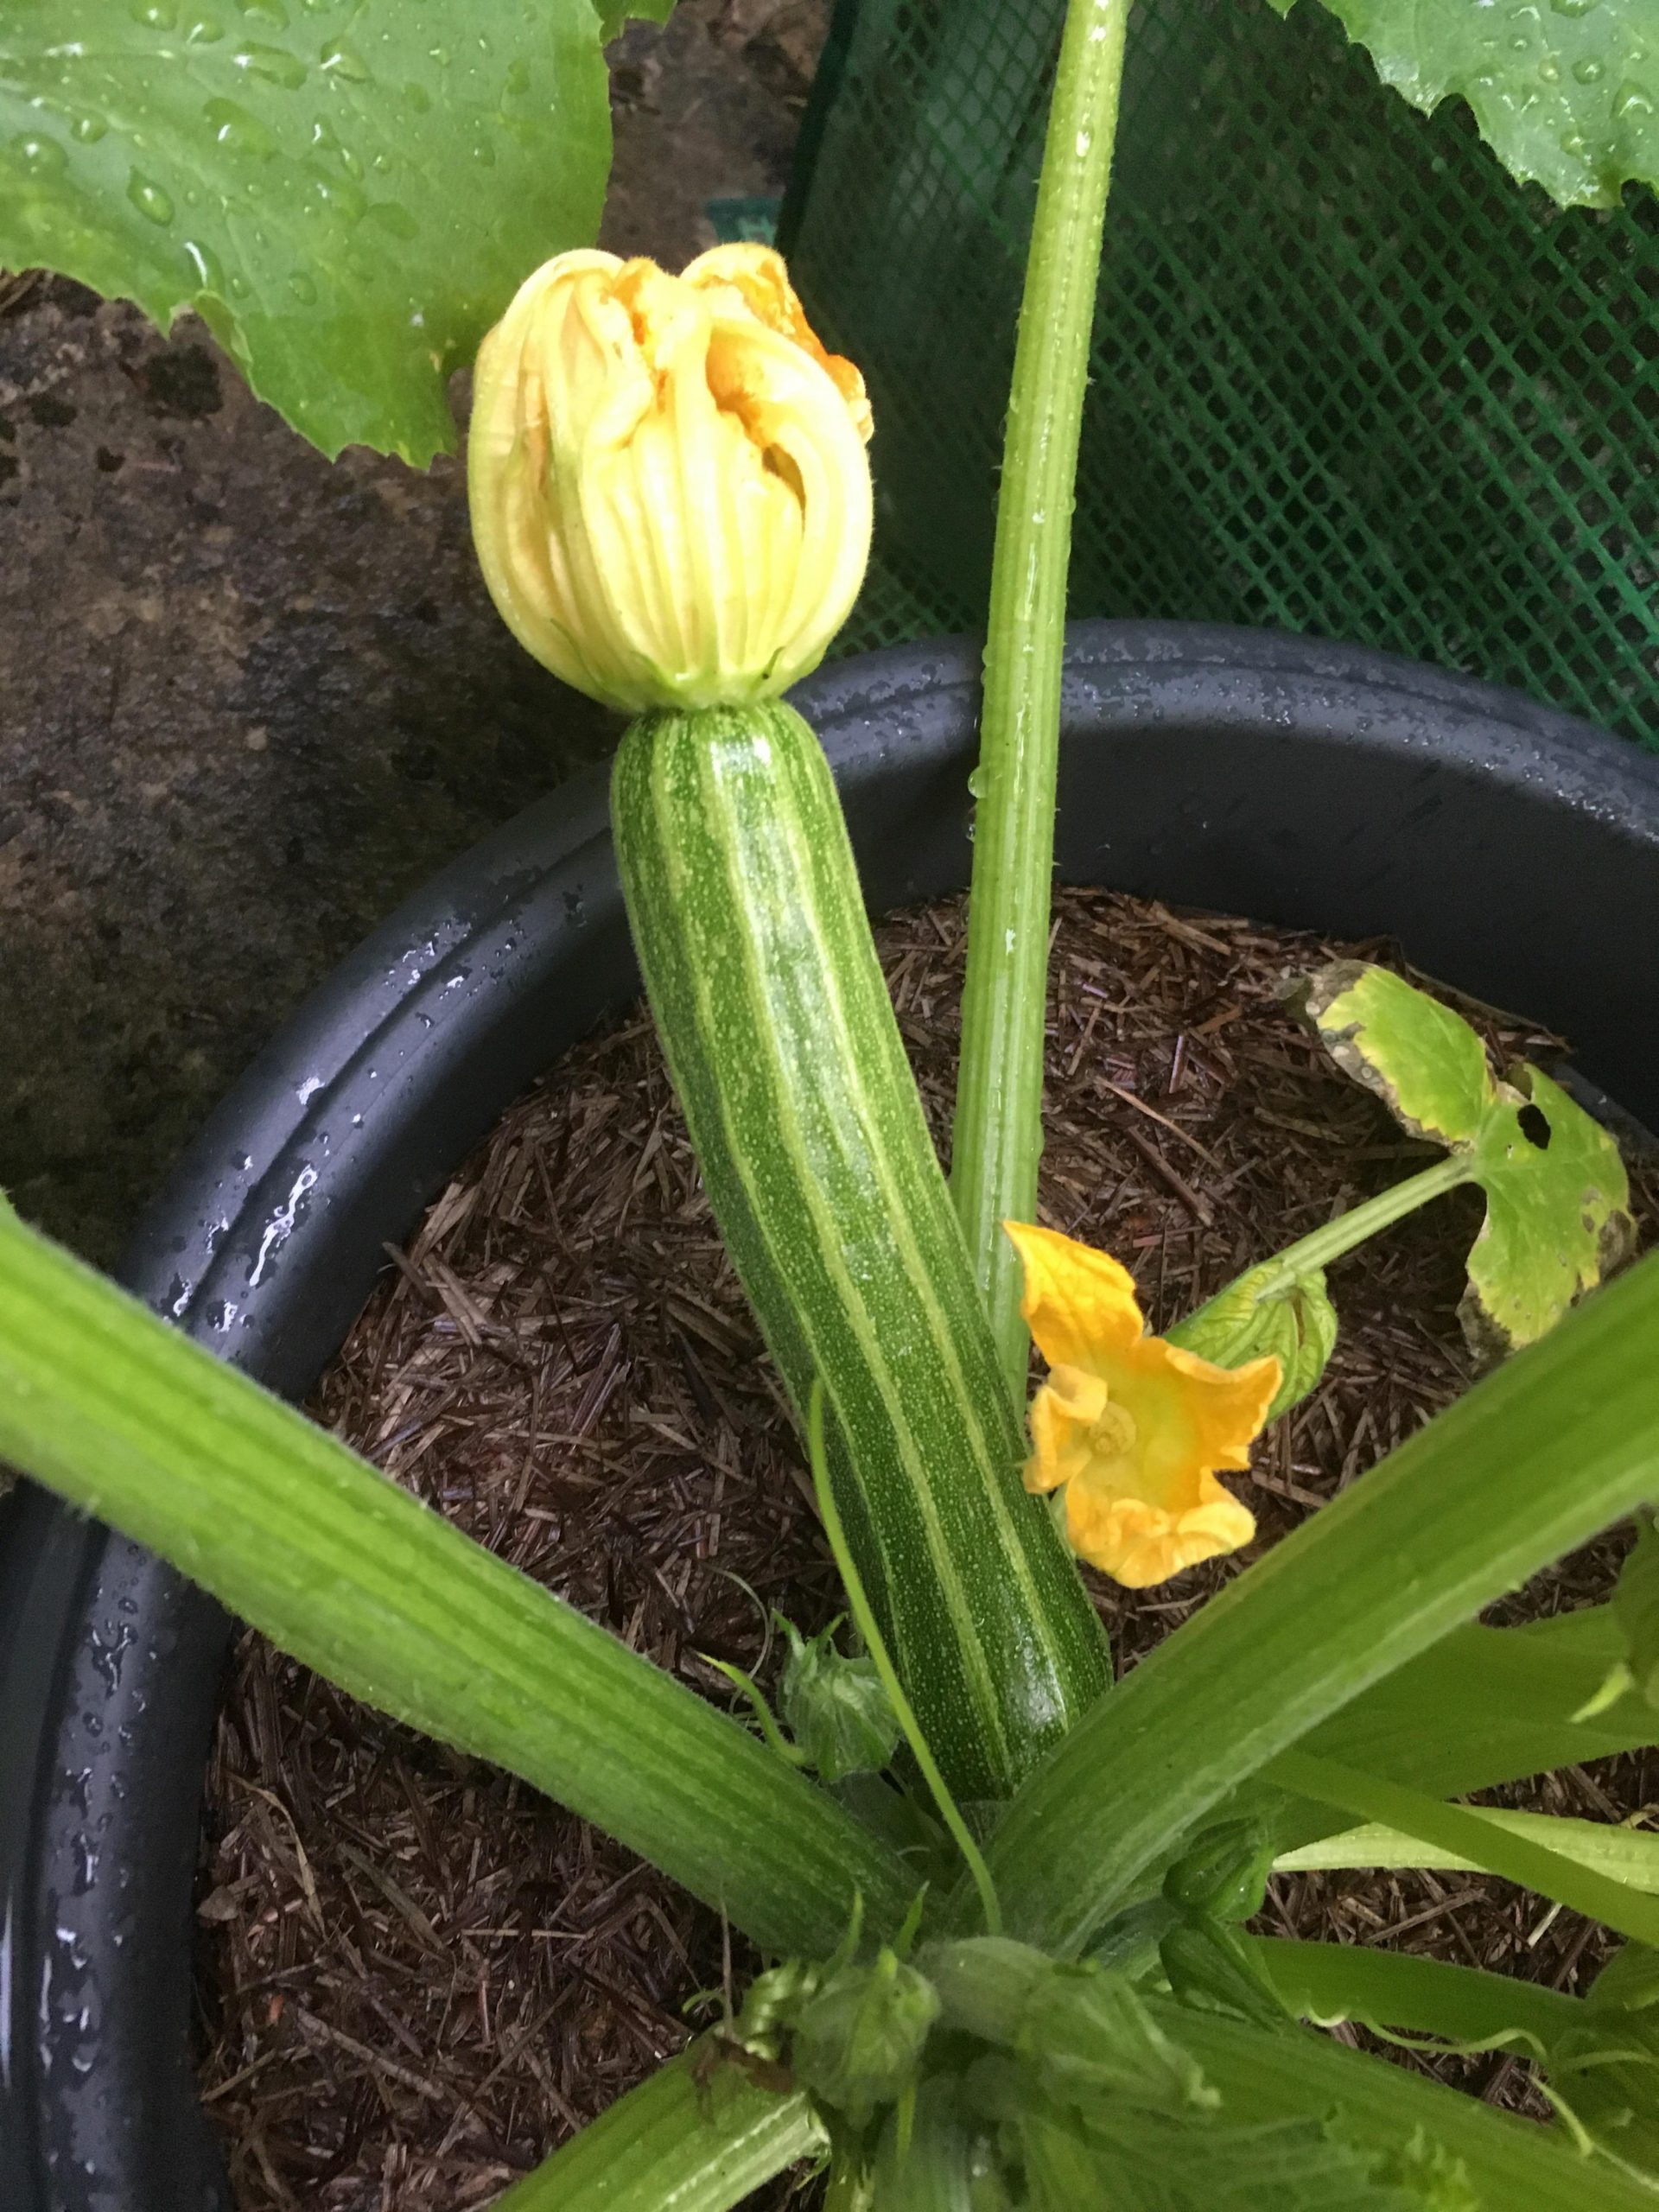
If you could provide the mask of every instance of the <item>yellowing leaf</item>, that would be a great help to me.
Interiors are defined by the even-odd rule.
[[[1336,1064],[1381,1098],[1408,1132],[1444,1145],[1487,1195],[1487,1214],[1469,1260],[1469,1288],[1459,1313],[1471,1342],[1482,1351],[1512,1350],[1545,1334],[1573,1302],[1628,1255],[1633,1240],[1627,1177],[1614,1140],[1557,1084],[1538,1069],[1522,1064],[1497,1081],[1478,1033],[1452,1010],[1381,966],[1342,961],[1315,974],[1307,988],[1305,1008]]]

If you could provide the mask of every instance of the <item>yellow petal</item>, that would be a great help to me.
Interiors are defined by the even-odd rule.
[[[1110,1256],[1040,1226],[1007,1222],[1002,1226],[1020,1253],[1026,1277],[1021,1310],[1040,1352],[1052,1366],[1065,1365],[1092,1370],[1102,1350],[1129,1345],[1142,1336],[1144,1324],[1130,1274]]]
[[[845,619],[862,581],[870,538],[869,410],[857,369],[826,352],[810,327],[781,259],[769,248],[733,245],[699,257],[682,276],[594,251],[559,255],[528,279],[479,352],[468,454],[469,500],[480,565],[499,610],[526,648],[567,681],[617,707],[709,706],[778,695],[815,666]]]
[[[1068,1539],[1077,1554],[1126,1586],[1138,1588],[1156,1585],[1201,1561],[1234,1551],[1252,1540],[1255,1528],[1252,1515],[1210,1477],[1200,1481],[1192,1503],[1173,1513],[1138,1498],[1103,1493],[1085,1478],[1069,1484],[1065,1498]]]

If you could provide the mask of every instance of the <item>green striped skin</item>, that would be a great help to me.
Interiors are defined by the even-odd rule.
[[[1108,1683],[1105,1638],[1049,1516],[1020,1487],[1021,1437],[871,941],[853,857],[827,763],[814,734],[791,707],[774,702],[640,717],[623,738],[612,782],[613,829],[632,930],[652,1005],[715,1214],[775,1360],[802,1411],[816,1372],[825,1385],[832,1478],[853,1551],[918,1717],[953,1793],[969,1799],[1003,1798]]]

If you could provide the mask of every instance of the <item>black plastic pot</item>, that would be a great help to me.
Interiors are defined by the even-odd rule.
[[[1569,1033],[1583,1074],[1650,1123],[1659,1109],[1659,761],[1519,696],[1363,652],[1273,635],[1180,626],[1088,623],[1069,637],[1058,856],[1064,877],[1352,937],[1389,931],[1430,972]],[[0,2204],[8,2212],[179,2212],[226,2202],[221,2163],[197,2102],[188,2061],[190,1899],[202,1773],[230,1623],[162,1564],[23,1484],[0,1509]],[[337,970],[250,1071],[189,1153],[135,1245],[125,1279],[155,1309],[284,1394],[304,1395],[336,1350],[395,1240],[518,1090],[636,987],[598,773],[559,789],[441,874]],[[872,656],[823,672],[797,694],[836,765],[873,908],[886,908],[960,887],[969,871],[967,779],[976,737],[978,650],[951,641]]]

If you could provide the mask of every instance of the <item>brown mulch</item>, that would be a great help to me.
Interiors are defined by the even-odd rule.
[[[742,1978],[747,1962],[711,1914],[530,1789],[367,1712],[250,1635],[242,1639],[210,1778],[200,1904],[203,2090],[227,2134],[243,2212],[456,2212],[484,2203],[686,2038],[688,1999]],[[649,1025],[637,1013],[605,1027],[516,1106],[442,1196],[355,1327],[314,1406],[318,1417],[480,1539],[722,1704],[730,1695],[702,1653],[767,1673],[770,1608],[813,1628],[838,1609],[785,1409],[712,1225]],[[1131,1265],[1154,1325],[1170,1323],[1236,1272],[1427,1158],[1328,1063],[1280,1005],[1283,979],[1351,947],[1093,893],[1065,893],[1057,912],[1044,1217]],[[1259,1518],[1256,1545],[1151,1593],[1098,1589],[1122,1662],[1139,1656],[1232,1573],[1460,1392],[1472,1375],[1454,1314],[1479,1201],[1461,1192],[1413,1217],[1333,1270],[1343,1338],[1321,1389],[1268,1440],[1239,1489]],[[1595,1929],[1500,1882],[1425,1874],[1280,1878],[1262,1926],[1417,1949],[1578,1988],[1603,1954]],[[880,935],[902,1026],[940,1141],[948,1138],[963,944],[960,901],[894,918]],[[1624,1819],[1659,1797],[1659,1774],[1636,1756],[1550,1780],[1526,1802]],[[1606,1594],[1616,1539],[1535,1586],[1540,1612]],[[1452,2066],[1478,2091],[1528,2109],[1525,2072],[1498,2055]],[[1560,1042],[1482,1014],[1496,1050],[1552,1060]],[[1643,1222],[1659,1223],[1659,1182],[1637,1170]]]

